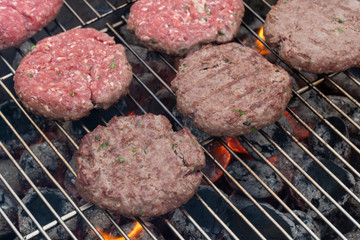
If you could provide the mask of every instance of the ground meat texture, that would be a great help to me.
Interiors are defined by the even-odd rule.
[[[15,90],[22,102],[24,106],[34,113],[53,119],[76,120],[88,115],[93,108],[108,108],[114,103],[127,94],[129,86],[132,80],[132,72],[131,67],[126,59],[125,50],[123,46],[114,42],[113,38],[94,29],[88,28],[72,30],[41,40],[31,52],[23,58],[17,70],[14,78],[15,84]]]
[[[52,21],[59,12],[63,2],[62,0],[0,0],[0,50],[14,46],[17,46],[32,36],[51,21]]]
[[[238,31],[244,14],[244,8],[242,0],[152,0],[139,0],[130,8],[130,15],[127,24],[129,30],[135,32],[136,36],[150,49],[173,55],[182,55],[202,43],[218,42],[222,43],[231,41]]]
[[[83,138],[76,156],[77,172],[76,186],[81,196],[85,199],[104,209],[108,209],[126,216],[135,216],[150,217],[162,215],[180,206],[191,198],[201,181],[202,175],[198,170],[202,169],[205,164],[205,156],[197,141],[187,128],[177,132],[173,132],[169,120],[161,115],[147,114],[139,116],[115,117],[109,121],[107,127],[99,126]]]
[[[177,106],[179,111],[186,116],[193,117],[194,125],[201,130],[213,136],[229,136],[233,137],[251,132],[269,125],[273,123],[280,118],[291,96],[291,80],[289,74],[280,67],[270,63],[256,51],[236,43],[229,43],[217,46],[207,46],[183,59],[180,64],[176,78],[171,83],[177,97]]]
[[[356,0],[348,0],[344,1],[332,0],[280,0],[271,10],[267,16],[264,28],[264,34],[267,42],[274,48],[278,48],[280,57],[297,70],[321,74],[346,70],[351,67],[360,66],[360,1]]]

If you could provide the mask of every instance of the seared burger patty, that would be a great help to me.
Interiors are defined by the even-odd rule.
[[[127,94],[129,86],[132,80],[132,74],[131,67],[126,59],[125,50],[123,46],[114,42],[113,38],[94,29],[88,28],[72,30],[41,40],[36,46],[36,48],[23,58],[17,70],[14,78],[15,82],[15,90],[25,107],[36,114],[40,114],[48,118],[70,120],[77,120],[88,115],[93,108],[107,108]]]
[[[177,94],[177,105],[179,112],[187,116],[192,116],[196,127],[212,136],[236,136],[248,133],[272,124],[281,117],[291,96],[291,80],[288,73],[280,67],[270,63],[256,51],[236,43],[230,43],[217,46],[207,46],[183,59],[180,66],[176,77],[171,84]]]
[[[346,0],[342,1],[334,0],[280,0],[271,10],[267,16],[264,28],[264,34],[267,42],[273,47],[279,47],[279,54],[288,64],[300,71],[316,73],[328,73],[346,70],[351,67],[360,67],[360,0]]]
[[[192,197],[200,183],[203,174],[197,171],[205,166],[205,157],[201,148],[196,139],[187,128],[177,132],[173,132],[169,121],[166,117],[159,115],[147,114],[139,116],[115,117],[110,120],[107,127],[99,126],[93,131],[87,134],[82,140],[76,158],[78,172],[77,173],[76,186],[80,194],[84,199],[92,202],[101,208],[106,209],[128,216],[137,216],[150,217],[162,215],[180,206]]]
[[[31,37],[43,27],[53,20],[59,12],[63,2],[62,0],[0,0],[0,50],[10,47],[19,45],[26,40]]]
[[[231,41],[237,33],[244,14],[244,8],[242,0],[182,0],[139,0],[130,8],[130,14],[127,25],[130,31],[134,31],[138,38],[150,49],[174,55],[182,55],[201,43],[208,43],[216,41],[222,43]]]

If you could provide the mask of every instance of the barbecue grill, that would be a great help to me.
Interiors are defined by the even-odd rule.
[[[201,207],[220,227],[220,235],[226,239],[292,239],[297,236],[280,221],[278,216],[286,216],[307,239],[336,238],[346,239],[344,233],[360,229],[359,217],[349,210],[349,200],[356,207],[360,207],[360,193],[354,193],[354,184],[349,184],[330,168],[330,163],[314,153],[298,135],[281,121],[277,121],[275,127],[301,154],[294,154],[277,139],[277,135],[264,130],[258,130],[257,134],[277,153],[277,158],[284,162],[276,164],[269,160],[268,152],[258,144],[256,138],[241,135],[237,140],[247,149],[246,158],[244,153],[240,153],[224,138],[205,137],[198,135],[209,162],[224,175],[216,182],[204,171],[203,180],[223,203],[236,221],[225,219],[208,200],[206,193],[197,192],[191,201]],[[169,106],[176,96],[169,86],[169,82],[176,72],[177,59],[161,54],[148,52],[144,53],[137,45],[135,37],[126,31],[127,15],[132,2],[123,0],[84,0],[80,1],[66,0],[59,16],[43,30],[20,47],[6,50],[0,52],[0,104],[13,100],[17,109],[25,119],[23,125],[27,124],[33,128],[56,154],[61,160],[70,175],[76,176],[76,171],[54,144],[52,135],[45,131],[21,105],[13,91],[13,76],[20,59],[30,50],[31,46],[44,37],[79,27],[92,27],[113,36],[117,42],[124,45],[134,69],[134,81],[128,95],[108,111],[94,110],[92,116],[76,123],[82,133],[90,132],[97,124],[105,125],[112,115],[142,114],[148,111],[165,114],[177,129],[183,128],[186,121]],[[271,7],[269,1],[245,1],[246,13],[239,36],[234,40],[245,45],[251,45],[257,41],[271,52],[268,56],[282,66],[303,85],[294,86],[292,100],[296,101],[299,108],[306,108],[315,119],[338,138],[349,151],[340,151],[324,138],[303,115],[289,106],[287,112],[294,122],[333,157],[335,164],[352,176],[352,181],[360,179],[359,167],[355,161],[360,159],[359,141],[345,133],[312,102],[305,95],[309,92],[326,104],[328,111],[334,112],[359,135],[360,122],[353,113],[359,109],[358,95],[354,95],[335,80],[337,76],[342,75],[345,81],[352,82],[358,94],[360,90],[360,78],[354,69],[328,75],[317,76],[300,73],[283,63],[275,51],[271,49],[257,33]],[[61,226],[70,239],[81,239],[77,230],[71,230],[67,225],[68,219],[79,218],[84,223],[82,227],[87,229],[95,238],[104,239],[108,236],[88,217],[87,212],[96,207],[93,204],[75,200],[75,196],[49,171],[30,147],[31,143],[20,133],[19,124],[14,124],[10,118],[10,114],[0,109],[0,120],[6,129],[14,134],[16,144],[24,147],[41,167],[43,174],[48,176],[54,187],[60,191],[74,210],[62,215],[58,214],[54,205],[45,198],[40,188],[27,175],[18,162],[19,156],[8,148],[4,140],[0,138],[0,149],[7,160],[34,190],[42,202],[40,208],[48,208],[54,220],[43,224],[34,216],[39,209],[30,208],[20,200],[24,196],[14,189],[9,180],[10,176],[3,173],[0,177],[4,189],[13,200],[17,208],[21,208],[32,221],[37,230],[24,234],[19,231],[19,223],[7,214],[4,207],[0,208],[0,213],[12,231],[6,238],[32,239],[40,236],[50,240],[49,230],[57,226]],[[265,200],[256,198],[229,173],[210,149],[216,141],[234,162],[239,162],[246,170],[269,195]],[[146,239],[189,239],[170,214],[154,219],[134,218],[142,227]],[[247,157],[253,158],[268,166],[281,180],[285,187],[279,194],[269,187],[256,171],[249,167]],[[306,188],[302,188],[290,178],[282,165],[292,169],[313,188],[317,189],[321,199],[325,199],[335,210],[329,215],[319,209],[319,202],[307,198]],[[203,239],[222,239],[218,236],[213,236],[203,224],[202,220],[186,205],[177,210]],[[325,173],[325,181],[334,182],[347,197],[347,205],[336,198],[320,178],[305,169],[300,162],[305,159]],[[66,123],[58,121],[50,121],[51,129],[55,132],[74,149],[78,149],[78,140]],[[129,233],[109,211],[101,211],[110,222],[115,233],[123,239],[131,239]],[[347,111],[329,96],[330,91],[336,91],[353,105],[355,110]],[[322,230],[318,231],[311,227],[307,218],[299,213],[300,207],[295,202],[295,198],[305,206],[307,213]],[[232,193],[228,185],[227,180],[237,189],[246,205],[241,207],[235,198],[229,197]],[[269,223],[278,235],[272,238],[264,223]],[[253,218],[249,211],[258,213],[258,217]]]

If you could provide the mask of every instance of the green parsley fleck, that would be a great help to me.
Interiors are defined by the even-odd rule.
[[[251,121],[247,121],[242,123],[244,124],[242,125],[249,126],[250,126],[252,122]]]
[[[146,148],[142,150],[144,151],[143,152],[146,154],[147,154]]]
[[[181,68],[180,66],[179,69],[180,71],[184,71],[185,69],[186,66],[187,68],[187,64],[182,64]]]
[[[236,48],[240,51],[243,51],[243,49],[239,47]]]
[[[30,49],[30,51],[34,50],[36,47],[36,45],[33,45]]]
[[[110,66],[111,69],[114,69],[115,67],[115,63],[113,61]]]
[[[144,125],[142,124],[144,123],[140,122],[136,124],[138,125],[136,126],[139,126]]]
[[[169,29],[171,25],[169,24],[167,24],[167,26]]]
[[[218,35],[225,35],[223,32],[219,31],[218,30]]]
[[[97,79],[101,79],[103,77],[99,76],[98,75]]]
[[[280,19],[276,17],[275,18],[276,21]]]
[[[181,49],[180,51],[179,49],[179,53],[184,53],[185,49]]]
[[[31,73],[27,75],[28,78],[32,78],[33,77],[33,73],[32,75]]]
[[[117,161],[118,159],[118,162],[123,163],[125,162],[125,159],[122,157],[118,157]]]
[[[208,12],[209,17],[211,15],[213,14],[210,12]]]
[[[143,215],[143,206],[140,206],[139,209],[139,214],[141,218]]]
[[[240,116],[245,115],[245,112],[238,110],[232,110],[232,112],[236,112],[240,114]]]
[[[103,148],[108,146],[108,143],[107,142],[103,142],[99,147],[99,149],[103,149]]]
[[[96,134],[95,138],[98,142],[100,139],[101,138],[97,135]]]
[[[203,18],[205,21],[206,23],[207,21],[207,17],[203,17]]]
[[[155,44],[158,42],[156,40],[152,40],[152,43]]]
[[[87,77],[86,74],[83,74],[83,78],[86,78]]]
[[[185,5],[185,8],[187,9],[191,8],[187,5]]]
[[[338,32],[342,33],[344,31],[342,29],[338,29]]]
[[[208,6],[205,6],[205,10],[208,11],[209,10]]]
[[[182,143],[182,140],[179,140],[180,143]]]
[[[289,2],[288,1],[284,1],[285,4]]]
[[[340,18],[338,18],[338,22],[340,23],[344,23],[344,20]]]
[[[258,130],[254,127],[252,127],[251,131],[254,132]]]
[[[230,60],[226,58],[225,57],[225,61],[227,64]]]
[[[174,152],[175,145],[176,144],[172,144],[172,149]]]
[[[74,91],[73,93],[72,91],[71,97],[74,97],[75,95]]]
[[[134,148],[133,147],[132,152],[136,152],[137,150],[138,149]]]
[[[195,172],[196,170],[196,168],[195,168],[191,170],[191,172]]]
[[[56,75],[59,77],[63,74],[61,72]]]
[[[262,91],[261,88],[258,92],[259,93],[263,92]]]
[[[92,70],[92,66],[93,65],[89,64],[88,63],[89,71]]]
[[[280,72],[280,70],[276,69],[275,72]]]
[[[237,12],[234,12],[231,14],[236,15],[237,15]]]
[[[284,91],[286,94],[287,90],[287,89],[285,89]]]
[[[278,49],[281,50],[282,48],[280,45]]]

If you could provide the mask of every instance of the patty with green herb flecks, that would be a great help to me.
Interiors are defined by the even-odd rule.
[[[83,138],[76,156],[77,172],[76,186],[80,194],[84,199],[93,203],[101,208],[110,210],[126,216],[151,217],[162,215],[180,206],[192,197],[201,181],[202,175],[199,171],[205,166],[205,157],[200,145],[189,129],[185,128],[179,132],[174,132],[168,119],[161,115],[146,114],[139,116],[115,117],[110,120],[107,127],[99,126]]]
[[[352,67],[360,67],[360,0],[354,0],[279,0],[275,6],[273,6],[266,19],[264,26],[264,34],[267,42],[271,47],[279,49],[279,56],[288,64],[299,71],[315,73],[319,74],[343,71]]]
[[[17,70],[14,78],[15,84],[15,90],[24,106],[34,113],[39,114],[52,119],[77,120],[90,114],[90,111],[95,108],[108,108],[114,103],[127,94],[129,86],[132,80],[132,70],[130,65],[127,60],[124,47],[120,44],[116,44],[112,37],[106,34],[90,28],[72,30],[41,40],[37,44],[22,60]]]
[[[272,124],[281,117],[291,97],[291,80],[289,75],[284,69],[269,62],[255,50],[236,43],[229,43],[217,46],[207,46],[183,59],[180,63],[176,77],[171,84],[177,96],[177,107],[180,113],[193,118],[194,125],[201,130],[213,136],[225,136],[234,137],[251,132]]]

